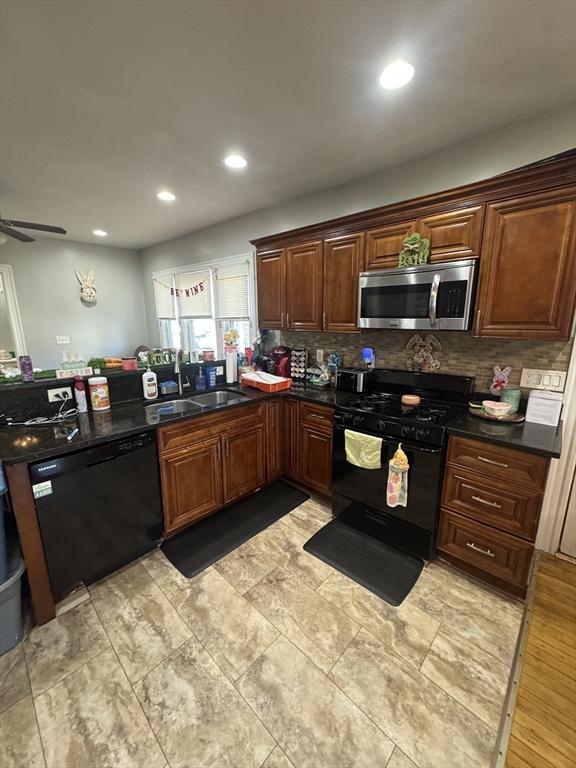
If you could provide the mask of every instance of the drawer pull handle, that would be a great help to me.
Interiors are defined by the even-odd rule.
[[[469,548],[479,553],[492,558],[496,556],[492,551],[488,549],[484,549],[480,547],[473,542],[467,542],[466,545]]]
[[[504,468],[509,468],[508,464],[492,460],[488,458],[482,456],[478,456],[477,459],[486,463]]]
[[[481,497],[473,495],[472,498],[475,501],[485,505],[493,507],[499,509],[501,509],[501,505],[499,503],[486,500]]]

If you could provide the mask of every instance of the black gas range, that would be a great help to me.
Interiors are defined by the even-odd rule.
[[[333,511],[346,522],[424,559],[432,559],[436,554],[435,544],[438,521],[447,426],[462,413],[473,389],[473,378],[386,369],[377,369],[369,373],[367,391],[361,395],[339,399],[335,412],[333,452]],[[410,464],[408,476],[408,499],[406,507],[388,507],[386,499],[388,464],[400,442]],[[381,439],[381,469],[364,469],[349,463],[346,454],[346,431],[375,436]],[[419,405],[402,404],[402,395],[416,395],[420,397]]]
[[[400,394],[374,392],[353,399],[338,407],[337,419],[346,426],[414,441],[439,445],[443,443],[446,426],[462,412],[464,405],[421,397],[419,405],[407,405],[402,403]]]

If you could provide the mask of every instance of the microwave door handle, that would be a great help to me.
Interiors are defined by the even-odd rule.
[[[440,273],[435,273],[433,279],[431,287],[429,303],[429,316],[430,324],[433,328],[437,323],[437,298],[441,277]]]

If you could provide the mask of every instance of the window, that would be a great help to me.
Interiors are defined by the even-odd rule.
[[[157,318],[159,323],[161,346],[172,347],[198,352],[213,348],[217,357],[222,359],[224,355],[223,336],[226,331],[233,328],[239,332],[238,347],[240,351],[249,346],[254,335],[254,285],[252,255],[247,255],[208,264],[203,264],[154,274],[154,290]]]

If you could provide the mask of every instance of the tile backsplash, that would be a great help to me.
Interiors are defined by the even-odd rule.
[[[437,372],[451,374],[472,376],[476,379],[475,387],[477,391],[488,391],[492,378],[494,365],[511,366],[510,385],[519,386],[522,367],[566,371],[568,368],[573,341],[539,341],[476,338],[469,332],[440,332],[435,334],[442,347],[435,355],[442,365]],[[325,358],[329,352],[338,351],[343,353],[345,366],[361,365],[360,351],[364,347],[372,347],[375,351],[377,367],[408,369],[413,352],[405,348],[414,331],[384,330],[355,335],[345,334],[284,331],[269,332],[267,347],[282,343],[290,347],[304,347],[308,349],[310,363],[315,359],[315,349],[323,349]],[[429,334],[419,332],[424,337]]]

